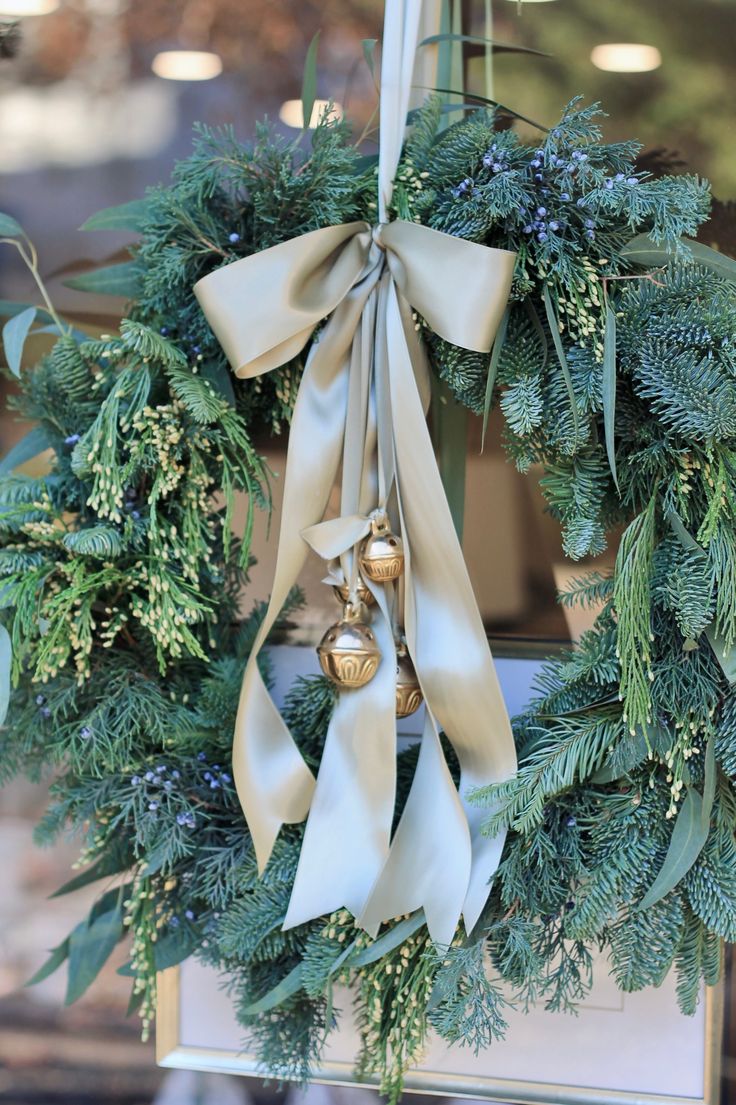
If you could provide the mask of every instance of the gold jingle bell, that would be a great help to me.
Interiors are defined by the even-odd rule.
[[[358,601],[366,606],[371,606],[375,604],[375,599],[372,593],[363,581],[359,579],[356,590],[356,597]],[[345,583],[333,586],[333,591],[335,595],[344,605],[348,603],[350,598],[349,591],[349,585],[346,581]]]
[[[375,675],[381,659],[381,652],[372,629],[361,618],[361,608],[346,604],[342,619],[326,631],[317,649],[320,664],[325,675],[339,687],[345,689],[357,689],[367,684]]]
[[[372,533],[364,540],[360,553],[360,567],[365,576],[373,581],[384,583],[395,580],[402,574],[404,566],[404,557],[403,544],[400,537],[393,533],[385,522],[372,522]]]
[[[405,648],[397,650],[396,707],[397,718],[403,718],[415,713],[422,703],[423,696],[414,666]]]

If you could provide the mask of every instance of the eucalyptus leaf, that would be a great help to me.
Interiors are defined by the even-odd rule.
[[[454,112],[463,112],[480,111],[484,110],[483,106],[477,103],[466,103],[447,103],[440,106],[440,115],[445,116],[450,115]],[[406,120],[407,126],[412,125],[416,120],[419,114],[420,109],[416,108],[410,110],[407,114]],[[435,144],[441,139],[441,130],[438,136],[433,139],[433,144]],[[371,155],[371,163],[377,163],[377,155]],[[368,158],[359,159],[361,164],[365,161],[367,166]]]
[[[242,1011],[247,1016],[256,1015],[271,1010],[298,992],[302,986],[303,963],[299,963],[274,987],[258,1000],[245,1007]]]
[[[707,554],[705,550],[688,531],[678,514],[671,509],[666,512],[666,517],[669,525],[675,535],[686,549],[695,553],[702,559],[707,559]]]
[[[626,260],[645,267],[654,266],[662,266],[668,264],[672,258],[672,251],[664,244],[656,243],[646,234],[638,234],[621,248],[621,257]]]
[[[540,371],[544,371],[547,365],[549,353],[549,343],[543,326],[533,302],[531,298],[527,297],[525,301],[525,308],[531,322],[540,341],[542,354],[542,361]]]
[[[347,961],[351,968],[359,968],[377,961],[401,944],[426,923],[426,918],[422,909],[392,928],[376,941],[353,956],[348,948],[341,954],[332,966],[330,974],[332,974]],[[248,1016],[256,1015],[273,1009],[298,992],[302,985],[303,964],[300,963],[263,997],[247,1006],[243,1011]]]
[[[355,957],[350,959],[350,968],[359,968],[377,961],[401,944],[422,927],[427,921],[423,910],[419,910],[390,929],[373,943],[360,951]]]
[[[361,175],[377,165],[378,161],[378,154],[368,154],[355,159],[354,164],[356,175]],[[411,111],[408,115],[412,115]]]
[[[303,126],[305,130],[310,128],[313,109],[315,104],[317,87],[317,53],[320,35],[319,30],[311,40],[307,53],[304,67],[301,98],[303,118]]]
[[[95,918],[89,925],[83,924],[74,929],[69,941],[69,972],[65,1004],[70,1005],[85,993],[105,964],[125,932],[121,908],[117,907]]]
[[[157,971],[162,971],[177,965],[189,957],[195,950],[199,942],[193,933],[186,929],[180,928],[172,931],[157,941],[154,948],[154,960]]]
[[[87,924],[90,925],[99,917],[119,907],[121,902],[128,896],[132,889],[132,882],[120,885],[112,886],[107,890],[94,902],[87,919]]]
[[[119,296],[128,299],[135,299],[141,291],[142,274],[137,262],[129,261],[89,271],[70,278],[64,282],[67,287],[77,290],[99,294]]]
[[[210,382],[215,390],[231,407],[235,407],[236,403],[235,393],[231,373],[227,365],[215,362],[207,362],[202,368],[200,374],[202,378]]]
[[[131,993],[126,1011],[126,1017],[130,1017],[137,1013],[141,1006],[145,997],[145,989],[137,990],[133,989]]]
[[[33,335],[44,334],[52,334],[60,337],[65,336],[73,338],[79,344],[89,342],[90,336],[88,333],[72,326],[68,328],[64,329],[54,323],[38,327],[33,331]]]
[[[713,740],[708,740],[706,746],[704,770],[703,799],[701,813],[701,828],[707,836],[715,797],[716,783],[716,765],[714,744]]]
[[[6,475],[52,446],[47,427],[40,425],[31,430],[18,442],[10,450],[0,461],[0,476]]]
[[[618,704],[620,700],[617,693],[602,697],[584,705],[566,710],[560,710],[553,713],[549,713],[540,712],[536,716],[542,719],[555,720],[559,718],[574,717],[582,716],[594,710],[598,710],[602,706]]]
[[[499,101],[473,93],[445,87],[421,86],[415,86],[428,90],[448,95],[459,96],[470,101],[475,101],[492,107],[545,133],[549,133],[549,128],[517,112]],[[454,109],[459,105],[452,105]]]
[[[646,727],[638,727],[634,736],[628,736],[623,755],[618,756],[614,764],[609,760],[591,776],[590,782],[596,785],[603,785],[614,781],[622,777],[645,760],[652,749],[660,753],[664,753],[670,742],[669,736],[664,728],[660,726],[650,726]]]
[[[716,633],[715,626],[711,625],[705,629],[705,635],[724,674],[729,683],[736,685],[736,648],[732,645],[727,647],[724,639]]]
[[[456,40],[448,41],[446,45],[450,55],[450,78],[449,83],[452,87],[465,89],[465,68],[462,44]],[[463,23],[463,0],[450,0],[450,32],[456,36],[462,33]],[[461,120],[462,116],[460,113],[448,116],[447,122],[450,126]],[[463,90],[461,100],[465,98]]]
[[[681,881],[695,862],[706,842],[709,830],[710,811],[705,815],[703,798],[697,790],[689,788],[677,816],[669,846],[663,865],[654,882],[639,904],[639,910],[647,910],[660,901]]]
[[[93,215],[83,223],[80,229],[84,231],[103,230],[126,230],[140,233],[149,209],[149,202],[145,199],[136,199],[129,202],[105,208]]]
[[[166,861],[168,853],[169,845],[167,839],[162,839],[152,850],[148,855],[148,861],[142,873],[146,877],[156,874],[161,868]]]
[[[20,376],[23,352],[26,340],[37,313],[35,307],[29,307],[10,318],[5,324],[2,332],[5,355],[9,369],[16,377]]]
[[[435,423],[440,474],[448,503],[458,537],[462,540],[464,519],[468,416],[468,410],[455,399],[445,384],[441,382],[439,392],[439,400],[435,405]]]
[[[132,862],[123,849],[105,851],[96,862],[78,875],[67,881],[49,897],[56,898],[74,892],[103,878],[113,876],[121,873],[129,868]]]
[[[450,41],[488,46],[491,46],[494,52],[524,53],[544,57],[552,56],[545,52],[528,47],[502,42],[492,39],[474,35],[450,33],[443,33],[429,36],[425,38],[418,44],[420,47]]]
[[[0,213],[0,237],[8,237],[15,238],[24,236],[23,230],[20,224],[11,216],[4,213]]]
[[[492,0],[484,0],[484,44],[482,52],[484,67],[483,91],[486,96],[492,97],[494,92],[494,83],[493,68],[494,52],[503,52],[503,49],[493,48],[493,19]],[[512,52],[516,52],[512,46]]]
[[[483,452],[495,383],[501,354],[506,337],[511,308],[507,306],[498,329],[493,345],[489,365],[484,402],[484,408],[482,429],[481,452]]]
[[[736,283],[736,260],[699,242],[684,238],[685,243],[689,248],[695,261],[717,273],[721,276]]]
[[[7,318],[17,315],[35,305],[27,303],[23,303],[7,300],[0,300],[0,317]],[[37,321],[45,323],[53,323],[52,317],[48,311],[41,307],[36,307],[37,315]]]
[[[63,942],[50,951],[49,957],[41,967],[35,972],[33,976],[24,983],[24,986],[29,987],[37,984],[43,981],[47,978],[63,965],[69,954],[70,942],[70,938],[68,935]]]
[[[364,58],[372,76],[375,76],[375,50],[377,43],[377,39],[364,39],[362,42],[362,49]]]
[[[639,234],[623,247],[621,255],[624,259],[644,267],[658,267],[667,265],[677,257],[676,248],[664,243],[655,243],[647,234]],[[726,279],[736,282],[736,260],[720,252],[691,239],[684,238],[680,241],[686,248],[692,259],[699,264],[714,271]]]
[[[558,321],[554,309],[548,287],[544,285],[543,290],[543,296],[547,318],[551,333],[553,343],[562,372],[563,377],[570,401],[574,430],[577,437],[579,427],[577,405],[571,376],[560,334]]]
[[[355,948],[355,943],[353,942],[334,960],[329,969],[328,977],[335,975],[351,957]]]
[[[616,380],[616,356],[617,350],[616,315],[608,302],[605,311],[605,321],[602,386],[602,397],[605,443],[609,465],[616,488],[620,492],[616,467],[615,442]]]
[[[450,0],[441,0],[440,7],[440,30],[444,37],[438,48],[437,55],[436,79],[439,84],[446,86],[452,84],[451,57],[451,46],[446,37],[452,32],[452,15],[450,5]]]

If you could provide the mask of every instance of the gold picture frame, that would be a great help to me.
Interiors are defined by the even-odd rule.
[[[603,1070],[621,1067],[620,1037],[606,1028],[600,1035],[600,1063],[602,1087],[546,1080],[530,1058],[530,1078],[511,1078],[492,1074],[502,1044],[493,1044],[486,1054],[490,1072],[484,1075],[468,1068],[469,1050],[459,1048],[445,1049],[454,1062],[443,1062],[443,1070],[419,1069],[408,1072],[405,1082],[405,1092],[533,1105],[716,1105],[719,1101],[724,1015],[724,985],[704,988],[701,1016],[687,1019],[673,1012],[674,991],[661,995],[663,1015],[659,1022],[660,1032],[670,1049],[672,1064],[682,1060],[683,1044],[672,1039],[670,1027],[674,1015],[691,1023],[693,1034],[703,1034],[692,1050],[702,1055],[701,1071],[689,1071],[689,1080],[701,1082],[701,1093],[655,1092],[650,1076],[647,1088],[616,1089],[604,1083]],[[163,1067],[263,1078],[269,1077],[253,1055],[234,1046],[214,1046],[211,1038],[198,1044],[192,1034],[192,1012],[205,1028],[203,1035],[211,1037],[212,980],[206,982],[203,995],[201,984],[208,970],[190,961],[159,974],[156,1044],[157,1063]],[[343,1086],[373,1087],[375,1081],[354,1077],[352,1059],[347,1057],[327,1059],[314,1071],[314,1082]],[[658,1023],[649,1013],[646,1049],[651,1050]],[[182,976],[187,974],[196,998],[182,987]],[[579,1022],[574,1018],[563,1017],[572,1033]],[[610,1012],[590,1004],[588,1014]],[[539,1046],[539,1032],[532,1028],[535,1052]],[[671,1070],[662,1070],[662,1077],[671,1082]],[[223,992],[217,1002],[221,1006],[227,999]]]

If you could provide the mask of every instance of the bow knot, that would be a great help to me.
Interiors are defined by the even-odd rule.
[[[386,253],[386,247],[382,239],[382,235],[384,228],[390,225],[386,222],[380,222],[371,226],[371,237],[373,242],[382,252]]]

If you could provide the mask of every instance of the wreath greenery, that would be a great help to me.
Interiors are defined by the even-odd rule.
[[[371,941],[346,911],[282,932],[303,829],[287,826],[261,879],[229,773],[228,758],[242,671],[262,610],[240,619],[254,509],[268,506],[267,472],[252,435],[288,425],[302,358],[259,381],[234,380],[190,289],[211,269],[319,227],[373,216],[376,168],[352,145],[346,125],[325,116],[306,151],[262,126],[251,149],[226,130],[197,129],[193,155],[175,168],[171,185],[90,219],[87,229],[126,228],[141,235],[130,262],[80,278],[82,286],[126,294],[132,303],[118,334],[91,340],[58,316],[44,293],[44,308],[15,308],[4,330],[9,370],[18,376],[23,338],[35,325],[57,333],[52,351],[21,376],[13,407],[36,426],[2,462],[0,485],[3,687],[13,689],[2,741],[2,773],[54,774],[50,807],[37,832],[44,843],[70,826],[82,835],[81,871],[63,890],[106,880],[94,908],[35,977],[69,962],[69,1000],[84,992],[117,943],[131,934],[132,1001],[147,1031],[154,1013],[156,972],[194,953],[225,974],[244,1033],[270,1072],[304,1080],[339,1016],[331,995],[336,982],[353,985],[363,1047],[357,1064],[394,1100],[431,1027],[447,1040],[482,1049],[504,1033],[507,998],[571,1009],[590,986],[591,950],[604,948],[623,991],[659,984],[674,964],[682,1010],[695,1009],[701,979],[713,984],[721,971],[723,941],[736,940],[736,675],[730,653],[736,630],[736,263],[704,246],[683,243],[709,215],[709,188],[694,176],[654,176],[636,169],[637,144],[603,144],[594,108],[573,103],[535,148],[522,143],[500,115],[481,107],[443,130],[441,101],[433,97],[414,117],[394,192],[394,213],[452,234],[519,252],[511,304],[490,361],[425,334],[434,371],[469,409],[482,415],[496,401],[504,414],[506,450],[520,470],[541,463],[543,490],[570,558],[600,553],[612,528],[625,525],[613,576],[586,576],[561,597],[564,603],[604,603],[595,626],[569,654],[545,665],[534,704],[514,723],[521,768],[514,779],[476,796],[494,807],[488,825],[509,827],[503,860],[480,926],[443,949],[431,945],[420,915],[396,919]],[[334,697],[329,683],[317,677],[297,681],[284,710],[308,762],[317,765]],[[35,251],[14,219],[0,215],[0,231],[38,275]],[[17,475],[17,465],[46,448],[54,451],[47,476]],[[249,518],[242,537],[232,535],[232,503],[237,490],[248,494]],[[400,753],[398,809],[406,795],[417,752]]]

